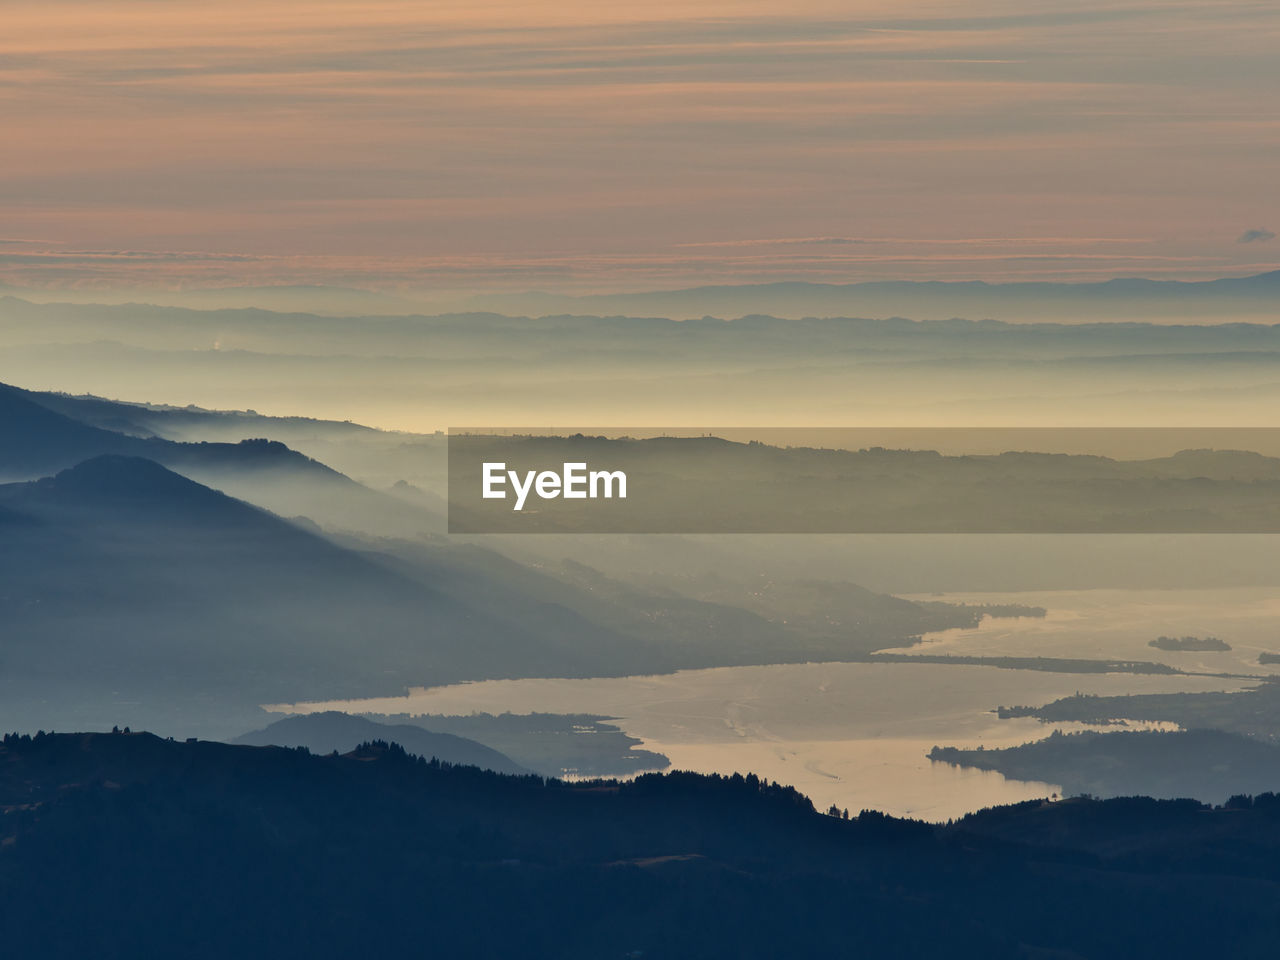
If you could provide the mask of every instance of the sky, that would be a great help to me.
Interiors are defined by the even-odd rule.
[[[757,0],[631,3],[224,0],[216,4],[178,0],[5,0],[0,62],[0,284],[58,292],[322,284],[388,291],[616,291],[777,280],[1206,278],[1280,267],[1280,4],[1234,0],[1051,3],[1044,0]]]

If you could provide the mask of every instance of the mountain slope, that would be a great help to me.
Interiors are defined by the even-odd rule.
[[[371,552],[361,540],[338,543],[196,483],[146,459],[108,455],[37,481],[0,486],[0,515],[7,517],[0,545],[0,615],[7,627],[0,655],[0,723],[91,727],[162,722],[177,733],[238,733],[261,725],[258,704],[396,694],[409,685],[433,685],[473,679],[614,676],[716,666],[860,657],[873,647],[908,643],[914,629],[972,623],[975,611],[956,606],[945,615],[907,603],[881,631],[850,630],[832,638],[793,630],[748,611],[673,594],[647,593],[578,567],[572,576],[553,576],[476,547],[386,542],[391,553]]]
[[[104,429],[94,423],[115,422],[122,428],[147,433],[147,428],[128,420],[127,405],[35,393],[0,384],[0,480],[43,477],[105,453],[151,459],[187,476],[285,516],[305,515],[321,525],[378,534],[439,530],[444,521],[428,509],[368,488],[279,442],[263,439],[242,439],[238,442],[178,442],[153,435],[142,436]],[[81,422],[81,414],[93,422]]]
[[[451,734],[434,732],[417,725],[383,723],[335,711],[328,711],[279,719],[265,728],[237,737],[233,743],[260,746],[304,747],[316,754],[348,753],[363,743],[381,739],[397,743],[411,754],[457,765],[469,765],[504,774],[524,775],[532,772],[498,751],[476,741]]]
[[[0,478],[23,478],[42,475],[71,465],[90,456],[107,453],[132,453],[141,449],[136,439],[94,427],[48,409],[28,399],[23,392],[0,383]]]
[[[139,458],[103,456],[41,481],[0,486],[0,509],[22,521],[8,524],[0,546],[0,614],[5,622],[2,714],[11,724],[26,704],[44,723],[109,725],[161,704],[171,729],[201,730],[200,717],[240,731],[255,723],[246,714],[223,717],[218,710],[281,700],[395,693],[407,685],[496,676],[571,675],[617,672],[665,663],[651,647],[584,621],[571,611],[523,622],[497,619],[423,580],[407,578],[353,551]],[[175,726],[172,711],[187,719]]]

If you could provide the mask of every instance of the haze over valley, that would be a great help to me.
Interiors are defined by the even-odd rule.
[[[306,406],[282,416],[1,387],[0,501],[9,645],[5,724],[87,729],[124,725],[204,738],[262,737],[323,752],[348,749],[372,730],[390,737],[461,736],[477,744],[465,763],[494,750],[491,768],[563,775],[626,775],[670,765],[726,774],[748,769],[798,786],[817,801],[941,820],[1000,802],[1065,790],[1075,774],[1045,767],[1024,782],[929,759],[932,748],[1008,747],[1083,728],[1121,737],[1103,716],[1050,723],[997,716],[996,707],[1045,705],[1073,695],[1243,695],[1271,682],[1261,654],[1280,650],[1275,627],[1276,548],[1271,535],[1188,534],[606,535],[446,535],[445,439],[317,418]],[[1195,498],[1220,457],[1232,482],[1255,486],[1272,475],[1270,434],[1237,430],[1220,435],[1267,451],[1176,453],[1180,439],[1216,437],[1212,430],[1092,433],[889,431],[902,440],[985,445],[973,463],[1026,461],[1039,482],[1083,476],[1073,462],[1109,465],[1111,484],[1160,453]],[[1103,445],[1125,459],[993,452],[1005,442]],[[1227,654],[1155,649],[1154,636],[1198,633],[1231,638]],[[394,726],[279,728],[269,710],[304,723],[327,708]],[[1136,328],[1131,333],[1177,353],[1192,328]],[[478,332],[453,327],[482,363],[499,368],[504,361]],[[1224,339],[1265,336],[1265,328],[1194,328]],[[1178,730],[1181,719],[1156,712],[1130,723]],[[935,714],[914,714],[920,693],[937,685]],[[902,464],[952,462],[919,445]],[[781,487],[756,503],[758,511],[787,507]],[[1097,363],[1112,363],[1102,338],[1092,345]],[[973,510],[953,498],[955,517]]]

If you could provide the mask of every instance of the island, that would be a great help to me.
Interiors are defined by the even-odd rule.
[[[1199,637],[1193,636],[1174,637],[1162,635],[1148,643],[1148,646],[1167,651],[1183,652],[1200,651],[1231,651],[1230,645],[1216,637],[1212,636]]]
[[[1144,795],[1168,799],[1191,797],[1204,802],[1225,803],[1234,795],[1265,791],[1280,781],[1280,746],[1238,734],[1215,730],[1084,732],[1065,734],[1056,730],[1047,738],[1012,747],[993,749],[934,746],[928,756],[932,762],[998,772],[1009,779],[1060,785],[1063,796],[1114,797]]]

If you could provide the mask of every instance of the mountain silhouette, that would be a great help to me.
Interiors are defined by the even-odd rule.
[[[0,503],[14,511],[54,525],[68,525],[84,518],[99,528],[113,528],[119,534],[158,535],[169,530],[175,540],[198,529],[207,534],[241,537],[248,532],[252,540],[234,540],[235,545],[251,546],[260,554],[270,555],[278,547],[306,546],[311,557],[336,556],[342,551],[270,513],[205,486],[144,457],[106,454],[92,457],[53,476],[26,482],[0,486]]]
[[[229,469],[256,469],[287,467],[308,470],[336,480],[343,475],[278,443],[265,440],[251,440],[238,443],[180,443],[157,437],[141,437],[103,429],[46,407],[36,399],[39,395],[0,383],[0,476],[31,478],[55,473],[95,456],[113,454],[141,457],[182,468]]]
[[[380,739],[397,743],[411,754],[457,765],[469,765],[501,773],[524,775],[532,772],[498,751],[474,740],[451,734],[434,732],[413,724],[387,724],[336,711],[326,711],[280,719],[267,727],[236,738],[233,743],[260,746],[304,747],[316,754],[349,753],[363,743]]]
[[[496,584],[463,602],[428,577],[404,575],[380,557],[353,550],[141,458],[105,454],[43,479],[0,486],[6,535],[0,542],[0,618],[6,622],[6,669],[0,680],[0,719],[20,717],[24,703],[38,723],[77,717],[82,724],[113,722],[113,704],[154,704],[174,730],[203,730],[201,718],[235,734],[258,724],[258,703],[399,693],[408,682],[430,684],[495,676],[590,675],[668,665],[651,643],[618,634],[553,603],[520,619],[493,611]]]
[[[106,453],[151,459],[187,476],[285,516],[305,515],[319,524],[383,535],[443,529],[443,520],[429,510],[369,488],[278,441],[261,438],[242,439],[238,442],[180,442],[157,436],[129,419],[129,406],[100,400],[38,393],[0,384],[0,480],[35,479]],[[122,433],[95,425],[112,421],[122,429],[149,434]],[[82,413],[94,422],[88,423],[76,418]]]
[[[0,750],[0,915],[6,953],[18,957],[316,957],[437,955],[444,957],[586,960],[590,958],[969,957],[997,960],[1064,958],[1272,957],[1280,934],[1280,796],[1237,796],[1224,806],[1147,799],[1036,801],[986,810],[945,826],[900,820],[867,810],[850,818],[820,813],[796,790],[751,776],[647,775],[632,780],[577,783],[509,776],[413,758],[392,742],[372,740],[343,755],[316,756],[304,750],[165,740],[148,733],[5,735]]]
[[[48,409],[27,398],[25,392],[0,383],[0,477],[22,477],[37,476],[72,465],[90,456],[105,453],[125,453],[140,450],[136,439],[94,427]]]
[[[241,504],[226,495],[203,486],[143,457],[112,455],[101,455],[82,462],[51,477],[41,479],[24,488],[15,488],[12,501],[29,509],[66,504],[73,501],[90,508],[104,506],[136,510],[147,516],[160,508],[184,509],[193,520],[211,513],[218,520],[239,519],[251,516]]]

